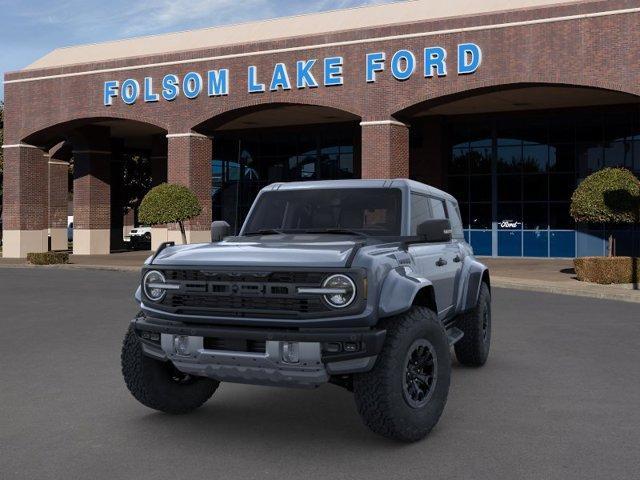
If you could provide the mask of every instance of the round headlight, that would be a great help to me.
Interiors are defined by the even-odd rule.
[[[143,278],[143,287],[146,297],[153,301],[157,302],[163,299],[166,293],[166,289],[162,288],[158,288],[156,285],[165,283],[165,279],[164,275],[160,271],[153,270],[146,273]]]
[[[325,301],[333,308],[344,308],[350,305],[355,300],[356,294],[356,287],[353,281],[347,275],[337,274],[329,277],[323,282],[323,288],[332,291],[331,293],[326,293],[324,296]]]

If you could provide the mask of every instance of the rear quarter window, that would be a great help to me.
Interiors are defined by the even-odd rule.
[[[457,203],[447,200],[447,208],[452,228],[452,236],[457,239],[464,239],[464,233],[459,207]]]

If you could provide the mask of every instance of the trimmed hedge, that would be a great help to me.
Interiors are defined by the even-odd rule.
[[[580,184],[572,195],[570,213],[574,220],[578,222],[597,223],[637,223],[640,213],[640,182],[631,171],[623,168],[605,168],[590,175]]]
[[[640,281],[640,258],[626,257],[582,257],[574,259],[574,265],[578,280],[587,282],[591,282],[601,284],[616,284],[631,283]],[[633,271],[635,267],[635,277]]]
[[[69,264],[69,254],[65,252],[44,252],[40,253],[27,253],[27,260],[30,264],[37,265]]]
[[[157,186],[150,190],[145,196],[140,205],[139,212],[139,219],[142,224],[149,225],[155,225],[173,223],[179,223],[197,216],[201,214],[202,208],[195,194],[188,188],[182,185],[170,184],[165,183]]]

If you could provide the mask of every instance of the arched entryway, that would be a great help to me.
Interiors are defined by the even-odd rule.
[[[293,104],[268,104],[235,110],[215,117],[202,123],[193,129],[197,132],[213,138],[212,179],[212,218],[228,221],[234,231],[238,231],[255,197],[261,188],[274,182],[340,179],[360,177],[360,117],[351,113],[325,106]]]
[[[89,118],[75,120],[51,126],[28,135],[20,142],[5,148],[5,193],[20,200],[7,203],[5,230],[9,234],[4,243],[4,256],[23,257],[30,252],[53,250],[67,250],[72,241],[72,251],[77,254],[105,254],[125,248],[124,236],[134,223],[135,210],[144,193],[154,184],[167,180],[167,146],[166,131],[158,126],[131,120],[111,118]],[[68,228],[73,221],[73,230]]]
[[[609,90],[559,85],[522,84],[482,89],[426,101],[399,112],[397,116],[411,125],[410,173],[412,178],[443,188],[457,197],[460,203],[467,238],[479,255],[527,257],[573,257],[577,255],[602,255],[606,250],[607,231],[601,226],[576,225],[569,216],[570,197],[578,182],[592,172],[607,166],[623,166],[640,174],[640,97]],[[617,234],[625,252],[639,251],[640,235],[633,228],[623,228]]]

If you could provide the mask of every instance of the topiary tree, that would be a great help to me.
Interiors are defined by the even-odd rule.
[[[631,224],[639,222],[640,208],[640,181],[629,170],[622,168],[605,168],[588,176],[577,188],[572,195],[570,213],[576,222],[624,224]],[[610,234],[608,255],[612,257],[615,253],[615,238]]]
[[[201,214],[202,208],[195,194],[185,186],[173,184],[162,184],[155,187],[148,192],[143,199],[140,205],[139,212],[139,219],[143,224],[154,225],[173,223],[178,223],[181,232],[183,243],[187,243],[184,226],[184,222]]]

